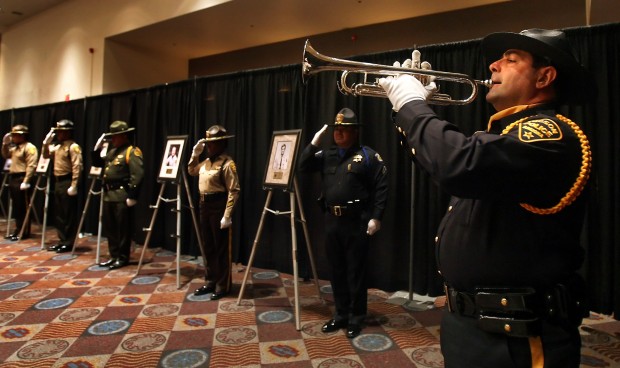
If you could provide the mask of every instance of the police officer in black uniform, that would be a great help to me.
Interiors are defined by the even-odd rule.
[[[110,126],[110,133],[104,133],[98,140],[92,153],[92,165],[104,168],[102,179],[103,195],[103,211],[102,215],[103,229],[107,237],[110,256],[109,260],[98,265],[102,267],[107,267],[111,270],[123,267],[128,264],[130,257],[134,215],[133,210],[137,201],[144,173],[142,151],[130,144],[129,135],[135,128],[131,127],[124,121],[114,121]],[[104,157],[100,157],[104,139],[109,139],[111,144]]]
[[[33,190],[31,187],[31,182],[35,172],[38,158],[38,151],[35,145],[28,141],[29,131],[28,127],[23,124],[17,124],[3,138],[1,153],[5,159],[11,158],[11,165],[9,169],[9,187],[15,219],[16,225],[15,231],[5,238],[15,241],[21,240],[18,236],[23,227],[22,239],[27,239],[30,235],[30,219],[26,216]]]
[[[44,158],[53,158],[53,173],[55,181],[54,192],[54,212],[55,224],[59,240],[57,244],[51,246],[47,249],[60,253],[72,251],[78,225],[78,185],[83,166],[81,147],[73,139],[72,135],[74,127],[74,122],[63,118],[52,128],[43,141],[42,152]],[[51,145],[55,136],[58,140],[58,144]]]
[[[395,123],[415,162],[453,196],[436,238],[438,265],[446,284],[447,306],[441,325],[441,345],[446,367],[579,367],[581,338],[578,329],[585,312],[585,282],[577,273],[583,261],[583,252],[579,242],[585,210],[584,187],[588,180],[591,164],[591,155],[588,141],[576,122],[558,113],[558,104],[583,102],[591,93],[589,74],[578,62],[564,33],[556,30],[531,29],[516,33],[495,33],[483,38],[482,49],[490,65],[492,85],[485,99],[498,111],[490,119],[486,130],[467,137],[454,125],[439,118],[425,101],[433,94],[433,82],[425,87],[411,75],[383,78],[378,82],[386,91],[395,111]]]
[[[325,211],[326,253],[331,268],[331,282],[335,303],[335,316],[323,325],[322,331],[328,333],[343,328],[347,328],[346,337],[353,338],[360,334],[367,311],[367,289],[366,270],[369,239],[380,227],[387,200],[387,169],[380,155],[368,146],[359,145],[359,125],[355,114],[351,109],[343,108],[336,116],[333,134],[335,145],[325,150],[320,150],[319,145],[322,137],[328,128],[327,124],[315,134],[311,142],[303,151],[300,158],[299,169],[306,172],[319,171],[322,175],[322,205]]]

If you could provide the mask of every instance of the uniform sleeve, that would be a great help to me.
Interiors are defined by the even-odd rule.
[[[11,149],[11,144],[6,144],[2,143],[1,154],[2,152],[2,157],[6,159],[11,158],[11,152],[10,147]]]
[[[25,149],[26,173],[24,180],[25,183],[28,183],[34,175],[37,166],[38,156],[38,151],[36,147],[32,143],[28,143]]]
[[[69,151],[71,163],[72,170],[72,175],[71,186],[77,187],[82,170],[83,166],[83,160],[81,147],[77,143],[73,143],[70,147]]]
[[[201,165],[200,164],[199,157],[195,156],[191,156],[190,160],[188,163],[188,174],[192,176],[198,176]]]
[[[310,172],[319,171],[322,166],[322,156],[316,154],[319,152],[319,148],[310,144],[308,144],[301,153],[298,168],[300,172]]]
[[[228,195],[224,216],[227,217],[231,217],[234,208],[238,199],[240,190],[240,185],[236,165],[234,161],[230,160],[227,164],[223,169],[223,173],[227,191]]]
[[[144,174],[143,161],[142,151],[137,147],[132,149],[129,155],[129,160],[128,164],[129,166],[130,176],[127,190],[128,198],[137,199],[138,197]]]

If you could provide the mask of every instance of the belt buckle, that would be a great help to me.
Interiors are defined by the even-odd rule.
[[[342,216],[342,213],[341,206],[333,206],[333,214],[336,216]]]
[[[445,284],[444,285],[444,292],[446,296],[446,304],[448,308],[448,310],[451,314],[454,311],[451,300],[450,295],[449,287]]]

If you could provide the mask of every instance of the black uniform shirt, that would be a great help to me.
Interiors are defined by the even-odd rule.
[[[577,196],[576,200],[555,214],[539,214],[526,210],[521,203],[543,208],[553,207],[567,194],[577,179],[582,168],[582,143],[572,126],[557,117],[551,106],[535,106],[510,114],[504,112],[504,116],[491,123],[487,132],[480,132],[466,138],[457,127],[438,118],[424,102],[415,101],[405,105],[396,115],[396,124],[416,163],[429,173],[436,182],[453,197],[447,212],[441,223],[436,239],[439,269],[445,280],[458,290],[470,291],[479,286],[521,286],[546,287],[561,281],[581,266],[584,251],[580,248],[579,241],[584,213],[583,195]]]
[[[384,212],[387,200],[387,169],[380,155],[372,149],[366,146],[354,146],[345,151],[341,151],[338,147],[334,146],[324,151],[319,151],[319,148],[309,144],[302,153],[299,166],[301,171],[322,171],[322,191],[326,205],[346,205],[351,201],[360,200],[366,204],[370,218],[381,220]]]

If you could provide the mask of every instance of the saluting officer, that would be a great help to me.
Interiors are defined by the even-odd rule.
[[[25,218],[27,210],[32,193],[31,184],[31,180],[35,172],[38,158],[38,151],[35,145],[28,141],[29,130],[27,126],[20,124],[15,126],[3,137],[2,148],[2,156],[6,159],[11,159],[11,165],[9,171],[10,178],[9,185],[16,225],[15,231],[5,238],[15,241],[19,240],[19,234],[25,222],[25,228],[21,238],[26,240],[30,235],[30,220]]]
[[[334,146],[322,151],[319,147],[320,142],[327,129],[327,124],[315,134],[311,142],[301,154],[299,169],[306,172],[319,171],[322,175],[322,202],[325,212],[325,240],[326,254],[331,268],[331,282],[336,308],[334,317],[323,325],[322,331],[326,333],[333,332],[341,328],[347,328],[346,337],[353,338],[360,334],[367,311],[367,298],[366,265],[369,238],[380,229],[381,220],[386,206],[388,190],[387,183],[387,169],[380,155],[371,148],[359,144],[359,125],[355,113],[350,109],[344,108],[336,115],[333,132]]]
[[[231,261],[229,238],[230,227],[232,223],[231,216],[240,191],[240,186],[235,162],[231,156],[225,152],[228,140],[235,135],[228,135],[226,129],[220,125],[213,125],[206,132],[206,138],[199,140],[193,149],[192,155],[188,164],[188,171],[191,176],[199,176],[201,233],[204,244],[203,250],[205,267],[205,276],[206,284],[194,291],[194,295],[213,293],[210,300],[220,299],[230,291],[231,277]],[[204,149],[206,144],[208,157],[201,162],[199,158]]]
[[[42,153],[44,158],[52,158],[54,163],[53,173],[55,181],[54,195],[55,215],[55,221],[59,242],[47,249],[59,253],[71,251],[76,235],[78,223],[78,202],[77,198],[79,181],[83,166],[82,148],[73,139],[74,122],[64,119],[57,122],[46,136],[43,142]],[[58,139],[58,144],[52,145],[54,137]]]
[[[102,179],[103,195],[103,210],[102,219],[104,232],[107,237],[110,256],[109,260],[98,265],[107,267],[111,270],[126,266],[129,262],[130,256],[133,226],[133,208],[137,201],[144,173],[142,151],[130,144],[129,133],[136,130],[123,121],[114,121],[110,126],[110,131],[101,135],[97,142],[92,153],[92,160],[93,166],[103,167],[104,171]],[[105,157],[101,157],[103,142],[106,137],[110,140],[112,147],[108,149]]]

